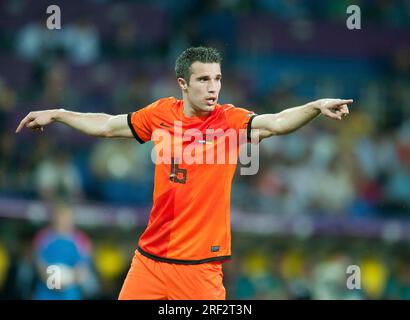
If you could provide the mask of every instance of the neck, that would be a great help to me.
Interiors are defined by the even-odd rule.
[[[183,97],[183,112],[186,117],[204,117],[209,115],[211,113],[208,111],[203,111],[199,110],[194,107],[193,106],[186,97]]]

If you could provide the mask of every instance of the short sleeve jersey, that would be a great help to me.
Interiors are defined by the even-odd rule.
[[[232,180],[235,172],[240,145],[249,139],[250,127],[254,112],[228,104],[215,106],[214,110],[206,117],[186,117],[183,111],[183,101],[170,97],[158,100],[144,108],[128,114],[128,123],[135,138],[141,143],[153,140],[156,157],[154,185],[153,204],[147,227],[141,236],[138,245],[138,250],[145,256],[161,261],[186,264],[195,264],[217,260],[222,261],[230,259],[231,251],[230,207],[230,196]]]

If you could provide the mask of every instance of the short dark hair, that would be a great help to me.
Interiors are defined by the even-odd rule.
[[[193,47],[189,48],[182,52],[182,54],[178,57],[176,61],[175,66],[176,77],[185,79],[189,84],[189,80],[191,73],[191,68],[190,70],[191,65],[195,62],[208,63],[221,63],[222,57],[219,51],[214,48],[210,47],[204,47]]]

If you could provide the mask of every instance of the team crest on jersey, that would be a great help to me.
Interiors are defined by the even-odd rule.
[[[220,248],[220,246],[211,246],[211,252],[218,252]]]

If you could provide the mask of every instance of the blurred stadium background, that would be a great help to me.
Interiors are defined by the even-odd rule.
[[[81,135],[62,125],[52,125],[42,134],[25,131],[19,135],[13,134],[17,124],[28,111],[59,107],[84,112],[129,113],[163,96],[180,96],[173,72],[175,57],[186,48],[198,45],[215,46],[224,53],[223,70],[224,76],[221,101],[248,108],[258,113],[274,112],[321,97],[339,97],[356,99],[348,119],[337,123],[322,117],[294,134],[268,139],[261,144],[260,172],[254,176],[236,176],[232,192],[233,260],[225,265],[225,282],[229,299],[410,299],[410,2],[405,0],[309,1],[305,0],[131,1],[87,0],[54,1],[2,0],[0,4],[0,298],[32,299],[37,277],[34,266],[37,233],[50,222],[50,202],[63,198],[73,210],[76,226],[86,234],[91,244],[88,252],[93,280],[83,284],[84,299],[116,299],[150,209],[154,167],[150,160],[151,144],[140,145],[134,141],[97,139]],[[47,5],[60,5],[63,29],[51,31],[45,28]],[[362,30],[348,30],[346,9],[351,3],[361,7]],[[347,265],[358,265],[361,269],[361,290],[347,290]]]

